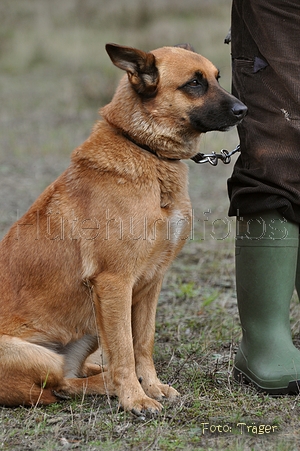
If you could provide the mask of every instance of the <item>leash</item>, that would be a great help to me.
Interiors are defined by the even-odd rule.
[[[222,149],[219,154],[214,152],[210,154],[206,154],[200,153],[196,154],[195,156],[191,158],[195,163],[200,164],[209,163],[213,166],[217,166],[219,160],[220,160],[225,164],[229,164],[231,161],[231,156],[238,152],[240,152],[240,145],[237,145],[235,149],[234,149],[230,152],[225,149]]]
[[[240,151],[240,145],[237,145],[235,149],[230,152],[225,149],[222,149],[219,154],[214,152],[210,154],[197,153],[194,157],[191,157],[191,160],[198,164],[210,163],[213,166],[217,166],[219,159],[225,164],[229,164],[231,161],[231,156]],[[130,141],[139,147],[157,156],[155,152],[148,146],[137,143],[133,138],[123,132],[123,136]]]

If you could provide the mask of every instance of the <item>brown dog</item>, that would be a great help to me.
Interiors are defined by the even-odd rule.
[[[152,357],[156,307],[164,273],[189,236],[191,207],[187,189],[187,166],[179,160],[191,158],[197,153],[200,134],[212,130],[225,130],[237,124],[246,114],[246,107],[219,86],[217,69],[208,60],[186,47],[164,47],[149,53],[108,43],[107,51],[114,64],[126,72],[111,102],[101,110],[102,117],[87,140],[73,152],[70,167],[41,194],[25,215],[14,224],[0,245],[0,404],[7,406],[45,404],[57,401],[61,396],[88,393],[117,395],[123,408],[139,414],[143,411],[156,412],[162,408],[159,400],[165,397],[174,398],[179,394],[171,386],[162,384],[157,377]],[[100,345],[107,359],[106,367],[90,364],[85,361]]]

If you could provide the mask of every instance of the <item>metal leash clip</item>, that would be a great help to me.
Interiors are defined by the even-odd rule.
[[[195,163],[200,164],[209,163],[213,166],[217,166],[219,160],[220,160],[225,164],[229,164],[231,161],[231,156],[238,152],[240,152],[240,145],[237,145],[236,148],[229,152],[226,149],[222,149],[219,154],[214,152],[210,154],[206,154],[200,153],[196,154],[195,156],[191,158]]]

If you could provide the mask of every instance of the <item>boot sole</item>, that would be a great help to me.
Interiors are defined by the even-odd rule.
[[[274,388],[268,388],[262,387],[255,382],[240,370],[234,367],[233,374],[235,381],[241,384],[250,385],[254,386],[258,392],[264,393],[276,396],[281,395],[298,395],[300,392],[300,380],[293,381],[289,382],[288,387]]]

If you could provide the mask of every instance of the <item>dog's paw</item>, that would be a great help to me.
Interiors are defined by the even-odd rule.
[[[178,391],[168,384],[160,384],[159,387],[161,391],[168,400],[173,401],[179,398],[180,397],[180,393]]]
[[[107,371],[107,367],[96,364],[90,363],[85,363],[82,370],[82,374],[81,377],[87,377],[96,375],[101,373]]]
[[[144,394],[140,397],[132,397],[128,395],[123,398],[119,400],[123,409],[127,411],[131,411],[134,415],[139,416],[153,416],[158,414],[162,410],[162,406],[159,402],[155,400],[150,398]]]
[[[158,384],[149,384],[145,386],[142,385],[145,392],[149,397],[160,401],[167,398],[168,400],[173,401],[179,397],[181,395],[175,389],[168,384],[156,383]]]
[[[155,416],[159,414],[162,409],[162,405],[158,402],[153,399],[146,397],[142,399],[141,399],[134,403],[134,406],[130,409],[133,414],[137,416]]]

